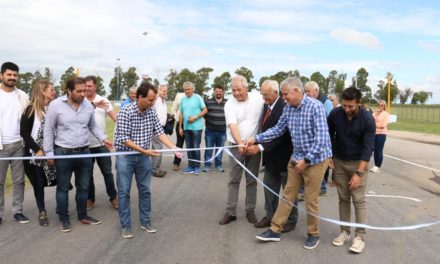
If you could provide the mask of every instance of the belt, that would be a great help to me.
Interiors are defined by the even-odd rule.
[[[55,145],[55,148],[58,148],[62,150],[74,152],[81,152],[89,149],[89,146],[88,145],[86,146],[74,148],[67,148]]]

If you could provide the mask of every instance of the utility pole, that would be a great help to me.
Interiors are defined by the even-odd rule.
[[[388,94],[387,107],[388,108],[387,111],[389,114],[390,112],[391,99],[390,101],[391,94],[391,87],[390,89],[391,81],[391,73],[388,73]]]

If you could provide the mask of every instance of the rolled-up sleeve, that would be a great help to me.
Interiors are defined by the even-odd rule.
[[[56,107],[53,105],[49,105],[45,118],[44,130],[43,149],[45,153],[46,156],[54,156],[54,144],[55,134],[57,122],[57,116]]]

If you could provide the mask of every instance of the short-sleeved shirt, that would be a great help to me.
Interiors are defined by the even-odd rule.
[[[232,136],[229,126],[231,124],[235,124],[237,125],[241,140],[253,138],[256,136],[259,129],[259,123],[262,113],[264,102],[261,95],[253,93],[248,93],[248,98],[245,102],[240,102],[233,98],[228,100],[225,105],[225,113],[227,129],[227,140],[232,143],[236,143]]]
[[[112,112],[113,108],[109,100],[97,94],[93,100],[94,103],[100,102],[102,99],[109,106],[105,109],[98,107],[95,108],[95,119],[98,126],[104,131],[106,131],[106,121],[107,113]],[[101,146],[102,144],[95,136],[90,133],[89,136],[89,147],[93,148]]]
[[[202,130],[203,128],[203,118],[199,118],[195,121],[193,123],[189,123],[188,120],[189,117],[197,116],[204,108],[206,108],[205,104],[202,98],[198,94],[194,94],[190,97],[186,96],[181,99],[180,106],[180,111],[183,115],[183,129],[186,130]]]

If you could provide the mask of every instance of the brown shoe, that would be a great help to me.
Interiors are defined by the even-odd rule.
[[[117,195],[115,198],[110,201],[111,205],[112,208],[117,209],[118,209],[118,200]]]
[[[173,171],[179,171],[180,169],[180,165],[176,164],[174,164],[173,167]]]
[[[288,223],[286,224],[285,224],[283,228],[282,233],[286,233],[291,231],[295,229],[296,225],[296,223]]]
[[[228,213],[227,212],[224,216],[219,222],[220,225],[225,225],[230,223],[231,222],[236,220],[236,216],[231,215]]]
[[[269,221],[267,217],[263,217],[260,221],[254,224],[255,227],[257,228],[261,228],[270,227],[271,225],[271,221]]]
[[[247,212],[246,215],[247,218],[249,223],[253,224],[257,223],[258,220],[257,219],[255,215],[255,212],[253,211],[249,211],[251,212]]]
[[[95,203],[96,202],[90,199],[88,199],[87,202],[87,210],[89,210],[93,208]]]

